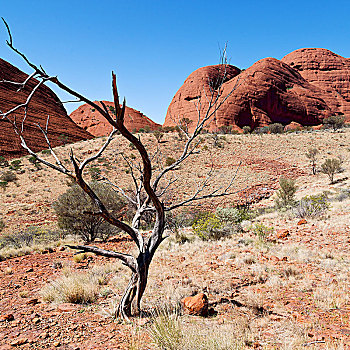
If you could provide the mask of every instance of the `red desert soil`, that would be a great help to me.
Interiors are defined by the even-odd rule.
[[[202,151],[193,161],[179,169],[177,177],[185,179],[176,190],[178,198],[190,194],[195,182],[203,178],[213,162],[218,172],[212,186],[226,182],[243,160],[234,187],[245,191],[223,200],[205,204],[210,209],[220,205],[231,205],[246,193],[249,199],[269,197],[257,203],[254,207],[270,207],[274,198],[269,196],[276,190],[279,176],[283,175],[296,178],[298,186],[297,198],[326,191],[332,199],[329,212],[320,219],[307,219],[303,225],[290,213],[271,212],[258,217],[254,222],[272,228],[265,242],[261,242],[250,227],[228,239],[214,242],[176,243],[172,237],[164,241],[151,266],[149,282],[143,305],[148,309],[165,302],[173,303],[185,296],[203,292],[208,296],[209,303],[218,313],[213,317],[181,316],[185,332],[192,327],[228,327],[244,317],[251,342],[246,343],[246,348],[267,349],[292,349],[306,348],[329,349],[350,349],[350,271],[349,267],[350,259],[350,198],[337,200],[337,195],[350,187],[349,148],[350,131],[337,133],[321,132],[275,135],[226,135],[222,148],[214,147],[211,135],[203,135]],[[63,274],[59,266],[85,272],[95,265],[106,265],[108,258],[94,257],[90,265],[73,262],[73,251],[56,249],[0,262],[0,349],[12,349],[11,343],[23,343],[19,349],[129,349],[132,341],[140,349],[153,349],[147,331],[149,326],[148,318],[134,319],[132,324],[120,324],[104,316],[115,296],[119,298],[127,281],[121,270],[110,284],[113,293],[107,295],[101,294],[96,303],[90,305],[50,304],[43,302],[39,294],[40,289],[47,283]],[[37,170],[23,158],[25,173],[18,174],[18,183],[10,185],[0,196],[0,207],[6,225],[5,234],[30,225],[46,225],[54,229],[56,221],[50,205],[67,187],[65,178],[46,169]],[[305,153],[309,147],[317,147],[320,152],[320,163],[327,157],[343,156],[345,172],[336,175],[337,183],[331,186],[324,175],[311,176],[311,170]],[[137,154],[118,136],[102,160],[94,165],[119,182],[126,189],[128,185],[126,167],[115,162],[118,152]],[[102,138],[73,144],[73,148],[79,158],[96,151],[102,143]],[[172,134],[167,134],[161,147],[164,156],[176,156],[181,142]],[[133,252],[132,243],[121,238],[101,246],[125,252]],[[142,133],[141,138],[149,149],[154,149],[155,137]],[[60,147],[56,150],[64,159],[68,153],[68,147]]]
[[[104,136],[109,134],[112,130],[111,125],[102,117],[100,113],[90,106],[91,105],[84,104],[71,113],[70,116],[75,123],[82,128],[90,133],[95,136]],[[152,131],[157,129],[162,126],[154,122],[139,111],[129,107],[126,107],[125,114],[125,125],[129,131],[136,130],[147,127]],[[107,108],[114,108],[114,103],[107,101],[103,101]],[[102,106],[99,101],[95,101],[96,104]]]
[[[28,141],[29,146],[36,151],[49,148],[42,133],[35,124],[39,123],[44,129],[49,115],[50,117],[48,127],[48,135],[53,147],[67,143],[71,143],[92,138],[91,134],[79,127],[71,120],[61,102],[51,89],[46,86],[41,86],[35,93],[27,113],[27,117],[25,123],[24,134]],[[29,94],[39,81],[32,79],[26,84],[25,88],[17,92],[19,86],[5,82],[0,84],[0,110],[4,113],[25,102]],[[21,156],[27,154],[21,146],[11,124],[6,119],[0,119],[0,155],[6,158],[12,158]],[[4,60],[0,58],[0,80],[12,81],[22,83],[25,81],[28,75]],[[23,107],[15,113],[17,124],[20,127],[24,112]],[[13,120],[13,114],[10,119]]]

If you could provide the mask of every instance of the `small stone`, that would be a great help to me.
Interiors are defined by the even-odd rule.
[[[61,345],[59,341],[55,341],[53,344],[54,347],[59,347]]]
[[[30,268],[25,271],[27,273],[35,271],[34,270],[32,267]]]
[[[208,312],[208,300],[207,296],[203,293],[200,293],[196,295],[191,297],[187,297],[182,300],[183,305],[190,315],[195,315],[206,316]]]
[[[35,305],[41,302],[36,298],[33,298],[31,299],[26,303],[29,305]]]
[[[37,318],[37,317],[33,319],[33,323],[36,324],[40,323],[40,318]]]
[[[302,219],[298,221],[297,225],[300,225],[307,224],[307,223],[306,219]]]
[[[14,319],[14,315],[12,314],[7,314],[5,315],[1,315],[0,318],[0,322],[9,321],[15,320]]]
[[[279,239],[283,239],[289,236],[290,236],[289,230],[287,229],[280,229],[282,230],[278,230],[276,236]]]
[[[45,339],[49,336],[48,332],[44,332],[40,334],[39,337],[43,339]]]
[[[70,303],[62,303],[64,304],[59,304],[57,307],[58,310],[62,312],[71,312],[76,310],[77,309],[77,305]]]
[[[10,343],[11,346],[17,346],[22,345],[28,342],[28,339],[24,337],[20,338],[19,338],[15,340]]]

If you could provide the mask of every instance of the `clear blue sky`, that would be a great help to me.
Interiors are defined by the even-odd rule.
[[[137,1],[129,0],[71,1],[0,0],[0,15],[6,19],[12,30],[15,45],[34,62],[43,66],[49,74],[56,75],[66,84],[93,99],[111,100],[111,70],[116,71],[118,78],[118,84],[121,95],[126,97],[128,105],[141,111],[154,120],[163,123],[168,106],[173,96],[188,75],[197,68],[218,63],[220,48],[228,41],[228,55],[230,63],[241,68],[247,68],[259,59],[267,57],[281,58],[295,49],[306,47],[320,47],[329,49],[345,57],[350,57],[350,1],[297,0],[291,1],[227,1],[187,0]],[[0,57],[10,62],[26,72],[31,72],[20,59],[5,46],[7,36],[4,26],[0,24]],[[68,106],[69,113],[78,106]],[[67,97],[55,90],[62,99]]]

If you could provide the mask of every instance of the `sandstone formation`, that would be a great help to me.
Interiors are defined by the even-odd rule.
[[[350,59],[338,55],[326,49],[318,48],[306,48],[296,50],[282,58],[282,61],[288,64],[300,73],[302,77],[312,84],[320,88],[325,91],[323,98],[330,108],[337,113],[343,113],[346,117],[346,121],[350,122]]]
[[[230,126],[239,132],[245,124],[253,128],[265,126],[271,123],[278,123],[291,126],[286,129],[292,128],[296,125],[309,126],[320,125],[323,119],[332,115],[344,113],[349,121],[350,113],[350,65],[349,60],[324,49],[302,49],[293,52],[282,59],[266,58],[258,61],[244,72],[233,66],[228,66],[228,76],[222,87],[222,98],[229,95],[225,102],[213,117],[208,129],[217,130],[221,127]],[[219,66],[207,66],[199,69],[192,73],[177,92],[169,106],[165,121],[164,126],[176,125],[183,117],[193,120],[189,130],[193,129],[198,118],[198,106],[202,107],[200,111],[202,117],[208,106],[208,97],[210,93],[210,83],[217,81]]]
[[[90,133],[95,136],[104,136],[109,134],[112,130],[111,125],[102,117],[100,113],[86,104],[84,104],[71,113],[70,116],[75,123]],[[140,112],[130,107],[126,107],[125,116],[125,125],[127,129],[131,131],[135,129],[138,131],[139,129],[147,127],[151,130],[155,130],[162,126],[154,122],[150,119]],[[114,108],[114,103],[107,101],[103,101],[104,103],[111,111],[113,114]],[[94,102],[100,105],[102,104],[97,101]]]
[[[68,116],[64,107],[58,98],[51,89],[46,86],[42,85],[35,93],[27,113],[27,117],[24,123],[24,135],[28,144],[33,150],[37,151],[48,148],[43,135],[35,123],[39,123],[44,128],[49,115],[48,134],[52,146],[58,146],[64,143],[70,143],[86,139],[93,138],[90,134],[76,125]],[[25,88],[17,92],[19,86],[5,82],[0,82],[0,111],[5,112],[20,104],[25,102],[27,97],[33,88],[37,83],[36,79],[31,79],[27,84]],[[17,157],[28,154],[20,145],[18,137],[15,133],[11,124],[6,120],[0,118],[0,155],[9,158]],[[19,82],[24,82],[28,75],[4,60],[0,59],[0,81],[3,80]],[[22,109],[15,113],[17,124],[20,125],[24,115],[24,110]]]
[[[182,301],[183,306],[185,310],[186,311],[191,315],[206,316],[208,313],[208,300],[207,296],[203,293],[202,293],[197,294],[197,295],[184,298]]]

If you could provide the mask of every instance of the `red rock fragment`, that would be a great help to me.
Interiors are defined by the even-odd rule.
[[[186,311],[191,315],[206,316],[208,312],[208,300],[207,296],[203,293],[200,293],[194,296],[188,297],[187,297],[182,300],[182,303]]]
[[[4,314],[6,315],[1,315],[0,318],[0,322],[9,321],[15,320],[14,319],[14,315],[12,314]]]
[[[298,221],[297,225],[300,225],[307,224],[307,223],[306,219],[302,219]]]
[[[278,239],[283,239],[289,236],[290,236],[289,230],[287,229],[280,229],[282,230],[278,230],[276,235]]]
[[[10,343],[11,346],[17,346],[22,345],[28,342],[28,339],[24,337],[20,337],[22,338],[18,338]]]

